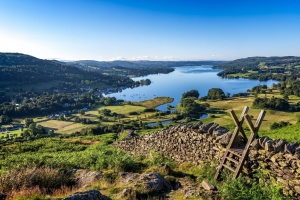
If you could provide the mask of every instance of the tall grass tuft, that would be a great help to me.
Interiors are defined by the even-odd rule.
[[[8,193],[11,191],[18,191],[23,190],[27,188],[33,188],[37,187],[41,190],[43,190],[47,193],[52,191],[51,190],[59,188],[64,185],[71,185],[72,183],[71,177],[63,173],[64,172],[57,169],[53,169],[48,167],[37,168],[36,166],[32,168],[27,168],[15,169],[8,171],[5,173],[0,175],[0,193]]]

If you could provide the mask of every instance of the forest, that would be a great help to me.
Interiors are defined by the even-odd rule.
[[[223,71],[219,72],[218,75],[224,78],[241,78],[256,79],[261,81],[272,80],[270,79],[282,81],[289,80],[295,80],[299,77],[300,73],[300,57],[295,57],[289,56],[287,57],[253,57],[245,58],[223,63],[214,67],[214,68],[223,69]]]

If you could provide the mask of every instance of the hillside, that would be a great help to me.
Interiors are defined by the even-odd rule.
[[[283,57],[252,57],[234,60],[234,61],[223,63],[214,67],[214,68],[223,69],[225,70],[221,72],[218,75],[225,78],[240,78],[238,77],[253,79],[257,79],[263,81],[273,79],[283,81],[287,79],[295,80],[299,77],[300,73],[300,57],[287,56]]]
[[[66,62],[66,64],[74,66],[84,70],[113,75],[134,77],[139,76],[145,76],[151,74],[166,74],[174,71],[173,67],[186,66],[212,65],[217,65],[224,62],[220,61],[145,61],[147,60],[139,61],[126,61],[122,60],[110,61],[102,61],[84,60],[79,61]]]
[[[109,67],[116,66],[128,68],[132,68],[151,67],[170,67],[189,66],[210,65],[218,65],[224,62],[222,61],[149,61],[145,60],[137,61],[126,61],[122,60],[108,61],[100,61],[86,60],[83,60],[79,61],[67,62],[65,63],[80,67],[86,67],[90,66],[97,67]]]
[[[288,56],[284,56],[286,57],[251,57],[239,59],[233,61],[221,63],[221,64],[214,66],[214,68],[223,69],[233,68],[244,69],[260,69],[270,67],[284,67],[290,68],[299,66],[300,68],[300,57]]]
[[[25,85],[30,85],[39,84],[44,82],[59,81],[66,83],[66,82],[75,84],[87,81],[92,82],[101,82],[110,85],[121,83],[124,85],[128,84],[131,85],[133,81],[128,78],[111,76],[93,73],[79,69],[73,66],[49,60],[44,60],[33,57],[28,55],[16,53],[0,53],[0,88],[21,87]]]

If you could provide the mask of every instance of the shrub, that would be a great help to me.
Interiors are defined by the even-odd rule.
[[[36,168],[38,167],[31,167],[33,168],[28,168],[14,169],[7,172],[1,175],[0,176],[0,193],[5,193],[9,192],[13,190],[18,190],[26,188],[33,188],[38,186],[41,189],[46,189],[48,192],[52,190],[60,187],[64,185],[71,185],[72,181],[71,182],[71,177],[67,175],[62,171],[48,167]]]
[[[246,200],[252,199],[255,200],[262,200],[260,199],[269,200],[278,200],[287,199],[281,192],[281,187],[278,185],[274,185],[269,182],[271,181],[255,181],[254,179],[250,179],[241,176],[234,180],[230,178],[227,179],[219,189],[220,193],[220,196],[224,198],[225,199]]]
[[[289,122],[286,122],[282,121],[278,123],[276,122],[275,122],[270,125],[270,129],[272,130],[284,127],[291,125]]]
[[[129,111],[129,115],[138,115],[139,113],[135,111],[131,111],[130,113]]]

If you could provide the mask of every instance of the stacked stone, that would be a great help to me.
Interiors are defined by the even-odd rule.
[[[129,138],[115,143],[114,145],[126,152],[136,155],[143,155],[147,156],[152,151],[157,152],[161,152],[165,157],[174,159],[177,163],[190,162],[196,164],[200,164],[206,162],[210,162],[214,160],[220,161],[223,156],[226,147],[229,142],[232,133],[215,123],[204,124],[200,123],[195,125],[187,124],[183,124],[175,126],[150,134],[145,135],[138,137]],[[250,147],[249,159],[244,167],[243,172],[250,173],[256,169],[260,169],[267,173],[269,178],[283,185],[283,189],[284,193],[300,199],[300,143],[289,143],[284,140],[272,140],[267,137],[261,137],[254,140]],[[241,139],[239,136],[234,143],[238,144],[241,142]]]
[[[258,168],[268,173],[269,178],[275,181],[283,186],[283,192],[292,196],[296,198],[296,199],[300,198],[300,148],[299,143],[289,143],[284,140],[272,140],[267,137],[261,137],[253,141],[249,156],[252,170]]]
[[[224,128],[219,126],[218,124],[212,123],[205,125],[201,123],[195,125],[189,124],[182,124],[168,128],[168,129],[161,130],[151,134],[144,135],[140,137],[128,138],[117,143],[114,145],[126,152],[136,155],[143,155],[147,156],[152,151],[156,152],[160,152],[166,157],[174,159],[177,163],[190,162],[197,164],[202,163],[202,161],[211,160],[214,158],[220,159],[222,157],[224,149],[222,145],[218,142],[224,134],[228,133],[228,130]]]

